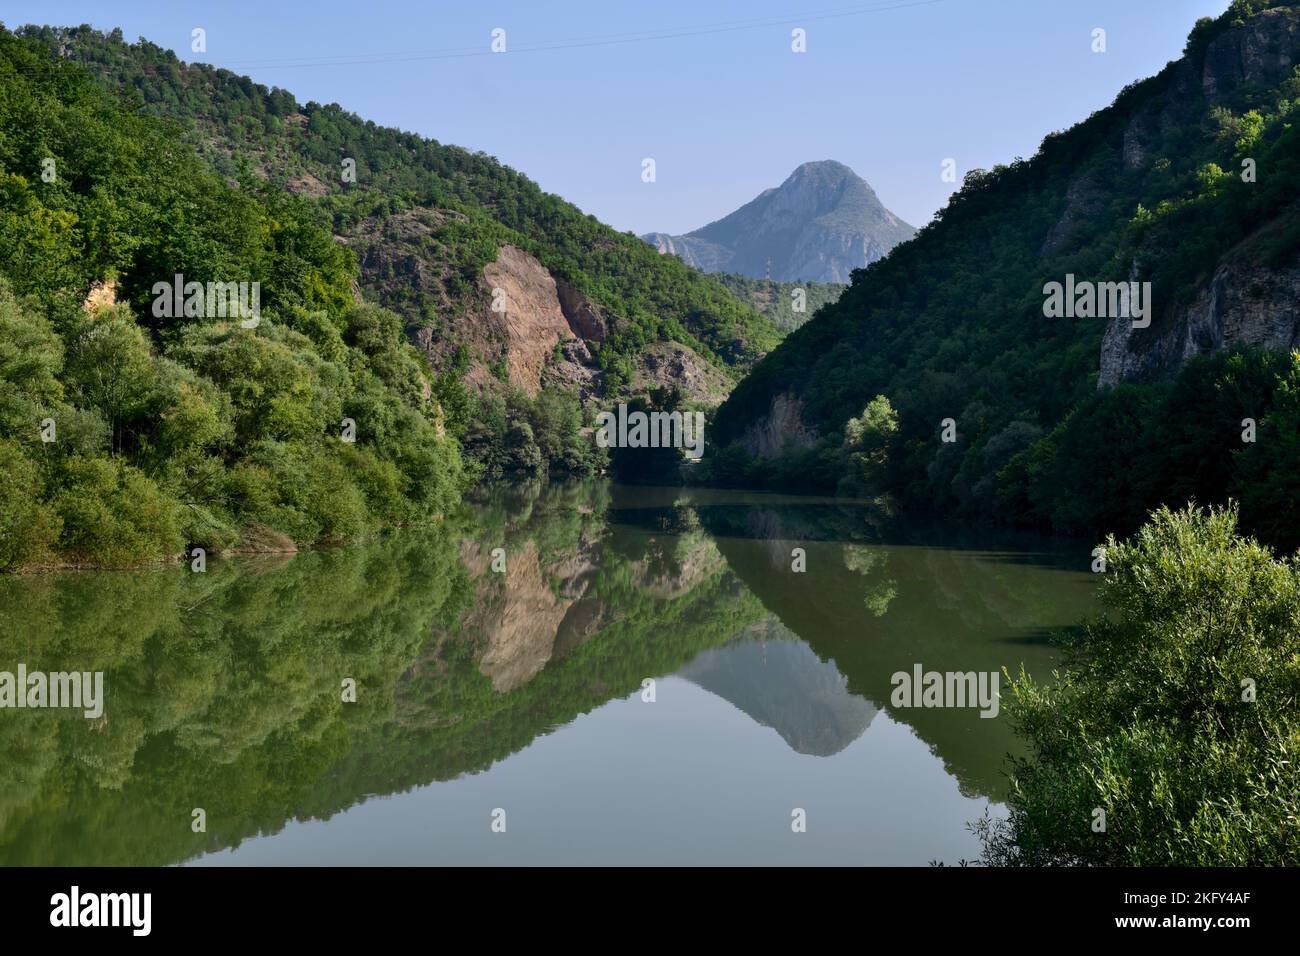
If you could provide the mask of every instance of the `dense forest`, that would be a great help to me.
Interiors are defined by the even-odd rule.
[[[886,495],[905,510],[1014,521],[1072,534],[1130,532],[1161,502],[1240,500],[1242,526],[1288,548],[1300,544],[1300,528],[1285,503],[1300,499],[1299,366],[1288,354],[1252,352],[1270,322],[1284,326],[1295,308],[1290,286],[1300,248],[1300,131],[1293,121],[1300,102],[1300,68],[1294,68],[1297,4],[1236,0],[1222,17],[1197,23],[1182,60],[1124,90],[1112,105],[1067,131],[1048,135],[1036,157],[966,174],[963,186],[916,238],[854,276],[852,286],[754,368],[718,413],[714,441],[731,445],[706,464],[709,481]],[[1147,353],[1133,353],[1139,371],[1098,388],[1105,319],[1045,317],[1044,284],[1071,275],[1102,281],[1150,281],[1154,306]],[[1189,310],[1220,289],[1239,282],[1255,324],[1235,342],[1187,333],[1193,360],[1161,359],[1156,346],[1181,349]],[[785,442],[784,454],[757,456],[755,434],[777,426],[774,401],[798,412],[797,425],[768,442]]]
[[[659,341],[678,341],[731,377],[778,340],[773,325],[713,281],[596,222],[488,157],[374,126],[336,108],[307,104],[224,71],[185,66],[160,48],[81,29],[0,31],[0,238],[0,472],[0,569],[49,564],[126,566],[193,551],[286,550],[443,514],[472,479],[510,474],[590,473],[606,465],[583,428],[591,419],[574,390],[550,384],[534,395],[505,383],[500,346],[466,336],[485,297],[482,270],[507,242],[532,252],[603,310],[610,334],[595,349],[602,393],[631,389],[637,350]],[[365,282],[361,266],[376,250],[353,240],[412,208],[436,211],[439,228],[417,238],[418,256],[437,272],[429,289],[396,279]],[[258,290],[256,322],[235,322],[189,295],[242,282]],[[464,375],[476,362],[503,380],[498,387],[466,389]],[[183,287],[187,304],[160,310],[157,284]],[[354,185],[338,177],[341,155],[357,165]],[[327,180],[338,184],[333,191],[302,187]],[[422,332],[422,351],[406,344]]]
[[[0,570],[47,562],[123,566],[198,549],[284,550],[441,515],[457,501],[464,482],[458,447],[447,433],[427,364],[406,341],[399,316],[354,298],[355,256],[333,240],[304,201],[250,178],[233,185],[211,169],[164,122],[130,111],[74,64],[52,61],[42,45],[0,32],[0,469]],[[259,283],[260,313],[240,321],[206,308],[158,308],[156,282],[171,287],[179,274],[186,283]]]
[[[165,119],[174,150],[191,147],[206,165],[230,182],[243,184],[269,202],[289,203],[274,192],[292,195],[299,218],[334,236],[360,263],[350,281],[353,297],[392,309],[432,366],[431,384],[447,433],[460,441],[474,477],[592,473],[604,464],[578,430],[591,422],[591,400],[644,391],[637,360],[650,345],[675,341],[731,382],[780,339],[774,323],[713,280],[600,223],[488,156],[367,122],[335,105],[299,104],[291,94],[203,64],[188,64],[148,41],[127,45],[118,30],[107,35],[89,28],[23,27],[15,35],[47,50],[52,63],[42,65],[35,51],[24,71],[32,83],[44,84],[65,69],[56,62],[77,61],[133,115]],[[508,375],[512,344],[499,323],[491,322],[494,292],[483,273],[507,245],[533,256],[569,295],[589,304],[601,328],[574,353],[542,356],[546,364],[563,370],[540,396]],[[139,313],[150,305],[152,275],[117,275],[117,294]]]
[[[713,282],[669,257],[662,257],[631,236],[614,231],[491,157],[365,121],[335,105],[299,104],[287,90],[265,87],[225,70],[180,62],[172,52],[150,43],[125,44],[119,31],[108,35],[85,27],[69,29],[29,28],[20,31],[65,58],[79,60],[104,84],[121,92],[142,111],[181,122],[186,137],[219,172],[234,177],[244,163],[258,167],[273,184],[302,191],[306,176],[327,187],[321,203],[337,233],[375,213],[391,216],[407,206],[434,207],[462,214],[434,241],[433,259],[448,270],[444,299],[414,302],[401,313],[414,321],[451,322],[446,306],[465,307],[462,299],[483,292],[475,286],[483,265],[493,259],[502,241],[515,241],[623,321],[607,347],[610,369],[639,345],[665,338],[680,340],[727,365],[754,359],[776,343],[771,326]],[[355,160],[355,184],[341,179],[342,160]]]
[[[760,279],[732,273],[714,273],[714,277],[734,294],[771,320],[780,332],[788,334],[807,322],[822,306],[835,302],[846,287],[840,284],[816,282],[784,282],[768,279]]]
[[[490,364],[497,355],[492,344],[475,340],[471,326],[492,296],[482,283],[483,268],[507,242],[533,254],[553,275],[593,301],[610,322],[609,337],[597,345],[595,357],[611,394],[630,384],[634,355],[649,343],[677,340],[734,378],[779,340],[772,324],[712,280],[606,226],[489,156],[364,121],[335,104],[300,103],[286,90],[262,86],[227,70],[180,62],[173,53],[146,41],[127,45],[118,31],[107,35],[86,27],[63,29],[31,27],[19,32],[46,45],[54,55],[83,62],[94,77],[142,111],[177,121],[185,137],[216,170],[233,178],[247,168],[283,189],[309,196],[323,219],[366,259],[391,260],[412,249],[425,266],[415,276],[398,267],[367,276],[362,292],[401,314],[411,329],[425,329],[430,353],[445,359],[467,346],[470,360]]]

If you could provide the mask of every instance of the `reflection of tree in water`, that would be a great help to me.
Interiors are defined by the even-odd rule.
[[[843,547],[843,559],[845,567],[867,579],[866,593],[863,599],[864,607],[875,617],[881,617],[887,612],[890,603],[897,594],[897,583],[883,572],[888,553],[882,548],[862,545],[848,544]]]
[[[327,817],[366,798],[479,771],[608,700],[637,692],[643,678],[694,667],[693,676],[806,753],[832,753],[856,737],[889,695],[889,673],[921,660],[928,666],[991,669],[1041,652],[1017,641],[1029,628],[1079,616],[1052,574],[1007,555],[871,545],[870,530],[837,505],[811,507],[773,532],[809,546],[809,573],[791,575],[788,554],[774,566],[767,541],[746,536],[752,504],[706,506],[681,493],[664,493],[662,507],[614,511],[638,520],[610,524],[609,510],[618,490],[589,483],[534,486],[488,497],[432,529],[404,531],[358,547],[300,554],[287,561],[214,561],[205,575],[185,570],[0,577],[0,669],[105,671],[106,710],[99,722],[63,711],[8,710],[0,718],[0,863],[167,864],[280,829],[290,819]],[[936,711],[895,712],[937,751],[968,791],[996,793],[1009,740],[999,721],[973,721]],[[707,654],[773,612],[805,642],[738,642],[736,656]],[[503,547],[529,601],[511,610],[513,584],[489,567],[495,547]],[[344,676],[358,681],[357,703],[343,705],[339,693]],[[190,832],[190,809],[207,810],[209,833]]]
[[[1020,746],[1005,719],[981,719],[974,710],[899,708],[891,705],[892,675],[920,663],[927,669],[944,671],[1017,672],[1022,661],[1034,675],[1049,676],[1056,658],[1043,638],[1052,629],[1072,625],[1096,607],[1088,574],[1062,574],[1055,555],[1031,550],[1044,542],[1017,536],[1018,544],[1000,551],[975,551],[916,535],[919,544],[883,544],[877,530],[836,504],[802,503],[751,504],[742,510],[724,502],[696,505],[706,526],[713,534],[730,568],[780,621],[847,678],[847,688],[912,728],[942,760],[966,794],[999,797],[1005,792],[1005,756]],[[791,574],[788,562],[773,561],[772,540],[806,548],[808,571]]]
[[[535,486],[492,497],[433,529],[402,532],[364,546],[299,555],[275,568],[243,559],[212,563],[201,576],[181,568],[143,573],[86,573],[0,579],[0,669],[105,671],[106,709],[100,722],[64,711],[6,711],[0,723],[0,863],[171,863],[281,828],[291,818],[327,817],[359,800],[486,768],[575,716],[639,689],[643,677],[669,673],[760,615],[760,605],[730,575],[708,536],[698,530],[651,553],[643,536],[612,533],[606,522],[607,485]],[[533,658],[510,658],[511,644],[492,628],[508,625],[526,637],[527,606],[509,610],[512,588],[482,560],[500,546],[535,608],[550,609]],[[190,809],[206,809],[209,833],[190,832]],[[357,680],[357,704],[340,702],[342,678]]]
[[[700,530],[668,534],[657,523],[649,529],[608,526],[604,510],[589,509],[583,520],[574,524],[575,508],[533,502],[526,522],[517,521],[495,498],[475,511],[485,519],[474,527],[475,547],[504,547],[510,563],[521,559],[529,570],[527,583],[502,585],[502,575],[471,565],[475,599],[451,626],[436,630],[418,678],[405,687],[398,705],[404,728],[438,727],[437,734],[405,733],[383,746],[410,749],[424,779],[441,779],[484,768],[526,745],[535,737],[613,698],[639,691],[643,678],[672,672],[704,648],[720,644],[760,613],[759,603],[737,584],[710,538]],[[694,520],[688,513],[674,516],[674,530],[690,528]],[[546,487],[538,495],[573,495],[572,487]],[[549,603],[538,582],[545,580],[557,601]],[[523,604],[548,613],[520,614]],[[537,518],[554,514],[554,524]]]
[[[105,713],[97,722],[66,710],[8,711],[0,725],[0,863],[169,862],[284,822],[283,801],[342,754],[354,729],[384,719],[393,712],[396,684],[427,639],[430,622],[464,602],[465,580],[445,529],[399,535],[370,546],[304,554],[273,570],[245,561],[212,562],[206,574],[191,574],[185,567],[137,573],[81,573],[0,579],[0,665],[11,670],[20,660],[31,670],[105,671]],[[209,834],[191,834],[187,820],[195,805],[208,810]],[[343,705],[340,690],[344,676],[357,680],[357,703]]]

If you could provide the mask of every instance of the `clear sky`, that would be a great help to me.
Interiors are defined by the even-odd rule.
[[[11,28],[27,22],[121,28],[129,41],[143,36],[189,60],[203,60],[290,90],[302,101],[335,102],[368,119],[489,153],[620,230],[682,232],[705,225],[780,182],[802,161],[836,158],[866,177],[889,208],[918,227],[928,221],[953,187],[939,177],[942,160],[954,157],[959,172],[1034,154],[1045,133],[1067,127],[1107,104],[1129,82],[1150,75],[1178,56],[1196,18],[1223,12],[1229,0],[652,0],[354,0],[185,2],[176,0],[6,0],[0,18]],[[192,28],[206,29],[207,53],[191,53]],[[791,52],[791,30],[805,29],[807,53]],[[505,29],[505,53],[489,52],[493,29]],[[1092,31],[1106,29],[1106,53],[1092,52]],[[656,161],[656,182],[642,183],[642,159]]]

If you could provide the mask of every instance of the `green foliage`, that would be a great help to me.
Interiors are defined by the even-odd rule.
[[[59,562],[119,567],[159,560],[195,544],[214,549],[339,540],[446,514],[456,503],[466,478],[423,359],[405,340],[401,318],[376,306],[356,305],[356,259],[306,201],[244,175],[234,187],[178,139],[177,128],[122,105],[78,66],[50,56],[42,43],[0,30],[0,470],[8,479],[0,512],[5,538],[0,569]],[[165,314],[177,274],[189,282],[260,283],[260,320],[251,329],[216,309]],[[355,442],[344,439],[345,418],[355,425]]]
[[[85,326],[71,344],[64,371],[70,399],[78,406],[95,410],[110,423],[113,430],[113,451],[121,449],[118,431],[120,424],[140,415],[154,376],[150,345],[144,332],[134,321],[127,310],[119,308],[95,322]]]
[[[168,117],[214,170],[240,180],[276,216],[240,234],[251,240],[269,235],[274,246],[254,276],[275,289],[275,304],[338,310],[347,295],[335,257],[349,254],[326,234],[303,226],[307,208],[358,251],[377,249],[382,259],[415,256],[433,265],[415,284],[405,269],[383,270],[368,284],[380,302],[400,314],[409,328],[437,328],[434,351],[450,364],[458,346],[477,346],[475,318],[488,303],[481,272],[507,242],[537,257],[554,274],[597,303],[610,320],[610,336],[598,348],[601,367],[612,368],[653,341],[679,340],[733,377],[774,346],[781,337],[773,324],[714,280],[649,247],[634,236],[614,231],[491,157],[367,122],[334,104],[298,103],[291,94],[203,64],[182,64],[174,54],[151,43],[125,44],[120,33],[104,34],[89,28],[25,27],[19,35],[91,67],[94,79],[125,97],[142,113]],[[184,246],[165,256],[206,281],[201,256],[177,256]],[[284,196],[283,191],[307,183],[325,195],[312,200]],[[343,184],[338,163],[343,156],[356,160],[357,182]],[[251,168],[265,169],[267,180],[254,188]],[[53,221],[40,227],[46,234],[67,227]],[[492,354],[474,356],[488,365]]]
[[[277,565],[268,559],[211,560],[205,575],[176,566],[132,572],[0,576],[0,647],[22,647],[31,667],[104,672],[108,698],[103,721],[87,721],[80,712],[10,712],[0,726],[0,853],[6,863],[54,861],[169,863],[234,843],[309,807],[312,786],[374,727],[392,719],[401,676],[416,662],[434,621],[464,606],[466,577],[445,527],[407,532],[370,545],[301,554]],[[211,822],[205,835],[166,825],[168,817],[188,820],[194,792],[204,792]],[[340,703],[341,674],[354,678],[362,689],[353,704]],[[93,847],[65,837],[73,829],[100,835]]]
[[[1245,270],[1292,268],[1300,251],[1300,129],[1290,120],[1300,85],[1293,77],[1223,88],[1211,99],[1180,85],[1189,71],[1199,76],[1208,43],[1265,8],[1297,4],[1243,3],[1195,30],[1187,62],[1124,89],[1112,105],[1066,131],[1049,135],[1034,158],[968,174],[948,205],[912,240],[855,275],[848,289],[755,366],[716,414],[711,435],[715,448],[739,442],[780,397],[797,403],[804,427],[819,437],[816,449],[798,448],[775,460],[744,461],[744,451],[732,448],[705,472],[709,480],[826,491],[851,485],[857,464],[847,458],[825,471],[808,466],[833,459],[847,424],[875,395],[885,395],[898,413],[899,432],[884,483],[902,510],[1000,519],[1077,532],[1133,529],[1156,503],[1223,500],[1231,489],[1243,502],[1243,521],[1283,546],[1300,539],[1293,508],[1281,508],[1284,479],[1269,503],[1249,501],[1235,457],[1243,416],[1265,420],[1275,386],[1270,372],[1251,382],[1249,396],[1189,365],[1178,374],[1179,313],[1225,263]],[[1106,319],[1047,319],[1043,313],[1043,285],[1071,274],[1097,282],[1127,281],[1133,273],[1152,284],[1153,325],[1133,339],[1167,337],[1146,384],[1097,394],[1097,371]],[[1280,437],[1242,456],[1270,455],[1275,475],[1295,472],[1294,447]],[[957,443],[936,441],[940,421],[958,421]],[[1260,175],[1251,183],[1240,176],[1244,159],[1254,159]],[[1222,386],[1223,393],[1197,394],[1196,384]],[[1280,47],[1293,35],[1274,29]],[[1294,9],[1274,23],[1294,22]]]
[[[772,321],[781,334],[792,332],[810,319],[824,306],[835,302],[847,286],[841,284],[813,282],[782,282],[729,273],[716,273],[713,277],[739,298]],[[802,292],[803,311],[795,311],[796,294]]]
[[[504,477],[587,476],[602,470],[605,464],[605,453],[597,447],[590,431],[585,429],[582,408],[576,395],[551,387],[543,387],[534,399],[519,390],[511,390],[505,394],[485,393],[477,398],[463,437],[465,453],[478,469],[480,477],[491,479]]]
[[[687,436],[687,416],[694,416],[697,410],[690,408],[679,389],[671,388],[655,388],[647,395],[633,397],[626,402],[628,417],[638,412],[647,416],[650,431],[655,428],[654,420],[649,417],[657,413],[680,415],[682,448],[662,444],[657,447],[614,446],[610,450],[610,472],[616,480],[629,484],[654,484],[671,485],[679,483],[688,453],[685,449]],[[670,441],[676,438],[669,419]],[[693,441],[698,437],[693,430],[690,434]],[[608,414],[617,415],[617,410],[610,409]],[[656,438],[661,442],[664,436],[660,433]],[[645,440],[650,441],[652,436],[647,433]]]
[[[849,460],[849,473],[841,484],[841,490],[851,492],[867,492],[880,485],[899,426],[897,414],[885,396],[879,395],[869,402],[860,416],[847,420],[844,432],[843,449]]]
[[[740,586],[705,535],[683,537],[676,558],[699,572],[678,592],[663,594],[654,541],[615,543],[607,514],[610,490],[601,484],[514,486],[429,528],[405,530],[354,547],[326,549],[281,560],[264,557],[212,561],[204,575],[177,566],[131,572],[0,576],[0,647],[20,647],[31,671],[103,670],[109,694],[104,720],[87,720],[77,711],[11,710],[0,724],[0,864],[173,864],[278,830],[294,819],[323,819],[369,798],[483,770],[599,705],[637,691],[646,675],[672,674],[702,650],[717,646],[765,614],[760,600]],[[550,661],[521,684],[496,685],[488,651],[498,634],[517,626],[520,603],[532,608],[576,605],[613,612],[581,640],[561,629]],[[538,576],[506,584],[485,564],[466,569],[461,541],[501,547]],[[196,793],[202,793],[210,828],[197,835],[187,825]],[[341,702],[341,678],[357,681],[356,702]],[[558,599],[542,582],[564,580]]]
[[[0,571],[7,571],[27,565],[39,563],[50,557],[59,535],[60,525],[58,516],[50,506],[44,503],[44,483],[37,465],[25,457],[21,448],[17,443],[0,437]]]
[[[46,320],[19,306],[4,279],[0,277],[0,414],[13,414],[26,403],[52,403],[62,397],[63,390],[58,378],[63,359],[63,343]],[[18,422],[7,417],[2,421],[6,429],[16,428]]]
[[[1297,492],[1295,475],[1300,473],[1300,445],[1296,441],[1296,388],[1300,378],[1300,356],[1276,352],[1224,351],[1190,361],[1173,383],[1121,386],[1085,400],[1050,433],[1014,455],[998,473],[995,501],[1005,512],[1067,534],[1130,533],[1162,502],[1196,500],[1206,503],[1224,503],[1231,497],[1241,502],[1243,523],[1269,543],[1289,551],[1300,546],[1300,533],[1289,510]],[[1256,422],[1254,441],[1248,441],[1248,420]]]
[[[1277,381],[1277,389],[1271,397],[1271,408],[1259,423],[1255,442],[1241,447],[1234,454],[1234,473],[1231,484],[1234,494],[1240,499],[1243,521],[1263,538],[1290,552],[1300,548],[1300,531],[1294,517],[1296,506],[1300,499],[1300,353],[1293,353]]]
[[[61,521],[60,551],[73,563],[109,567],[129,566],[154,557],[176,554],[182,549],[175,502],[144,474],[118,458],[82,458],[76,455],[62,466],[52,503]]]
[[[1021,674],[1007,706],[1019,732],[1031,742],[1031,756],[1014,763],[1009,819],[1004,826],[985,820],[981,826],[989,863],[1025,865],[1187,866],[1296,865],[1300,860],[1296,808],[1300,803],[1300,780],[1295,771],[1300,725],[1295,705],[1300,683],[1300,566],[1237,534],[1235,509],[1159,510],[1131,541],[1106,543],[1107,569],[1101,595],[1110,613],[1070,640],[1067,669],[1059,682],[1045,686]],[[1095,810],[1105,811],[1105,832],[1094,832]]]

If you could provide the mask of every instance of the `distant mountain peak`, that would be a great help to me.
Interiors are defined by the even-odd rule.
[[[765,189],[754,199],[731,214],[680,237],[652,232],[641,239],[705,272],[728,272],[783,281],[849,282],[851,272],[883,257],[896,245],[910,238],[916,230],[884,207],[870,185],[845,164],[830,159],[806,162],[797,167],[779,187]]]
[[[832,180],[861,179],[851,168],[844,164],[832,159],[803,162],[793,171],[787,179],[787,183],[800,179],[813,178],[822,178]]]

